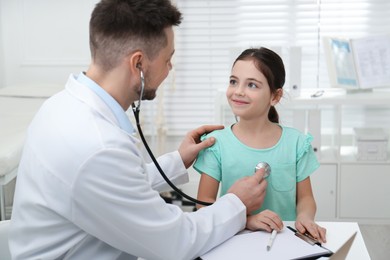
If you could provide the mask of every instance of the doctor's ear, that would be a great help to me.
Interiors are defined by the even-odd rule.
[[[140,70],[142,70],[143,61],[145,57],[142,51],[137,51],[133,53],[128,57],[128,65],[133,74],[138,74]]]

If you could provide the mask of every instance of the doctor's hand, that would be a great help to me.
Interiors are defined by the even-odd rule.
[[[277,213],[274,212],[270,210],[264,210],[259,213],[254,215],[252,215],[247,217],[246,229],[253,230],[251,231],[263,230],[268,232],[272,232],[274,230],[281,231],[283,228],[283,222]]]
[[[264,168],[260,168],[262,169],[257,170],[254,175],[242,178],[235,182],[229,189],[226,193],[232,193],[236,195],[243,203],[246,206],[248,215],[255,210],[259,209],[263,203],[265,196],[266,192],[266,188],[268,184],[266,180],[263,177],[265,173]]]
[[[192,165],[200,151],[211,146],[215,143],[215,138],[211,137],[202,141],[200,139],[202,135],[206,134],[215,130],[223,129],[225,127],[222,125],[205,125],[198,128],[187,133],[178,150],[186,168],[188,168]]]

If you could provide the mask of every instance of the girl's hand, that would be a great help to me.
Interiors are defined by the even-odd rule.
[[[253,230],[251,231],[263,230],[268,232],[272,232],[274,229],[280,232],[283,228],[283,223],[279,216],[274,212],[270,210],[265,210],[255,215],[251,215],[247,217],[246,229]]]
[[[320,226],[314,222],[314,220],[304,216],[298,216],[295,223],[296,230],[303,234],[307,232],[308,233],[314,238],[320,242],[322,243],[326,243],[326,229]]]

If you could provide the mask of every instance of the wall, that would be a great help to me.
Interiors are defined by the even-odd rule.
[[[4,50],[0,57],[3,62],[0,66],[0,73],[4,85],[8,85],[63,84],[71,72],[78,72],[86,68],[89,62],[88,29],[88,22],[90,13],[96,1],[79,1],[75,0],[61,1],[37,0],[33,1],[23,0],[0,0],[0,7],[1,16],[0,47]]]

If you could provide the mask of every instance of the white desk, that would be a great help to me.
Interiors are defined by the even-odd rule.
[[[380,88],[367,92],[347,93],[345,89],[331,88],[327,88],[321,95],[317,97],[311,97],[320,89],[306,89],[301,92],[300,96],[296,97],[289,96],[289,93],[283,98],[281,100],[281,104],[291,106],[297,107],[302,106],[307,106],[314,105],[312,106],[325,105],[357,105],[355,104],[364,105],[373,105],[373,99],[376,105],[388,105],[390,96],[390,88]]]
[[[309,254],[327,253],[322,249],[317,247],[313,247],[295,237],[291,231],[283,230],[279,238],[279,244],[274,243],[273,251],[269,252],[264,250],[269,238],[269,234],[262,232],[257,232],[253,233],[245,230],[243,233],[250,233],[245,235],[241,233],[237,236],[230,239],[210,252],[203,255],[201,259],[237,259],[241,258],[246,259],[274,259],[294,258],[300,256],[300,251],[304,255],[305,253]],[[323,247],[335,252],[339,249],[356,233],[356,236],[346,258],[348,260],[371,260],[367,250],[362,236],[358,224],[353,222],[317,222],[327,229],[327,243],[322,244]],[[286,221],[284,227],[289,226],[294,227],[294,222]],[[263,249],[257,248],[262,245]],[[328,259],[324,257],[319,259]]]
[[[24,87],[16,87],[0,88],[0,220],[5,220],[5,197],[3,187],[16,177],[18,164],[21,156],[26,130],[36,112],[45,100],[52,95],[61,89],[57,86],[28,86]]]

